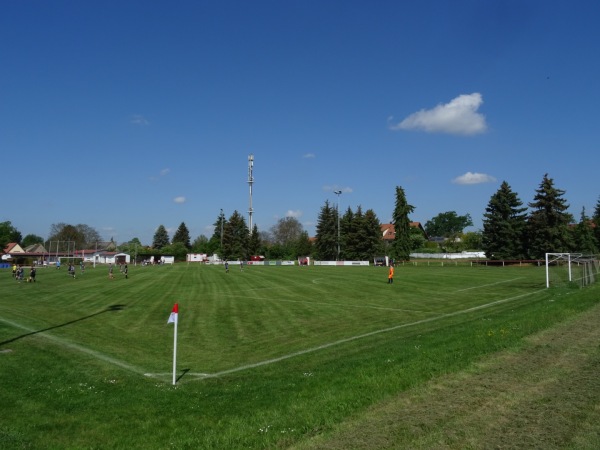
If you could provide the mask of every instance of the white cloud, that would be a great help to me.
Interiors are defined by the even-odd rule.
[[[467,173],[457,177],[452,180],[453,183],[462,185],[469,184],[478,184],[485,183],[496,182],[496,178],[492,176],[487,174],[467,172]]]
[[[487,125],[485,120],[485,116],[477,112],[483,101],[482,97],[480,93],[460,95],[446,104],[440,104],[433,108],[428,110],[423,109],[410,115],[396,125],[390,124],[390,129],[395,130],[421,130],[433,133],[441,133],[465,135],[470,135],[482,133],[487,130]],[[390,117],[387,122],[391,122],[394,119]]]
[[[302,216],[302,211],[298,210],[294,211],[292,210],[288,210],[286,214],[286,217],[292,217],[297,219],[298,218]]]
[[[149,125],[149,121],[143,116],[138,114],[134,114],[131,118],[130,123],[136,125],[144,126]]]
[[[170,174],[170,169],[168,168],[166,168],[161,170],[158,176],[151,176],[150,179],[152,181],[157,181],[162,177],[166,176],[169,172]]]
[[[313,159],[317,156],[313,153],[307,153],[303,155],[303,158],[306,159]]]
[[[184,196],[178,196],[173,199],[174,202],[180,204],[185,203],[186,199]]]

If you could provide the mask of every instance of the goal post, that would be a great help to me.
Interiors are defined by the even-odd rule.
[[[576,283],[581,287],[586,286],[595,282],[596,276],[600,274],[600,263],[596,255],[585,255],[581,253],[545,253],[546,280],[546,287],[549,288],[551,283],[551,279],[556,283]]]

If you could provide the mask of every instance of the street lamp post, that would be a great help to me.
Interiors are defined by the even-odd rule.
[[[337,237],[337,259],[339,262],[340,256],[340,212],[339,208],[340,202],[340,196],[342,192],[341,190],[337,190],[333,192],[336,194],[338,198],[337,203],[337,226],[338,230]]]
[[[219,255],[222,260],[223,248],[223,219],[224,221],[223,209],[220,210],[221,216],[221,221],[220,240],[220,252],[221,254]]]

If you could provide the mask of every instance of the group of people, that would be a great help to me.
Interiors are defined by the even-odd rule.
[[[16,281],[20,282],[24,280],[24,269],[22,265],[19,265],[13,264],[12,270],[12,274],[13,278],[15,278]],[[34,265],[32,265],[30,269],[29,277],[27,281],[30,282],[35,282],[36,280],[36,269]]]
[[[240,271],[243,271],[244,266],[245,262],[243,260],[239,260],[238,258],[238,262],[240,269]],[[229,264],[228,260],[225,260],[224,265],[226,274],[227,273],[229,273]]]
[[[128,266],[129,265],[125,264],[126,265],[120,264],[120,271],[123,275],[124,273],[125,278],[128,279]],[[109,266],[109,279],[114,279],[114,267],[112,263]]]

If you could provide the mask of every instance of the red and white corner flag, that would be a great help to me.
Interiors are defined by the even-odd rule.
[[[177,337],[178,315],[178,304],[176,303],[173,308],[167,323],[174,323],[174,340],[173,363],[173,369],[172,384],[175,385],[176,383],[176,366],[177,344]]]
[[[177,302],[174,306],[170,315],[167,323],[173,323],[177,324],[178,320],[178,306]]]

